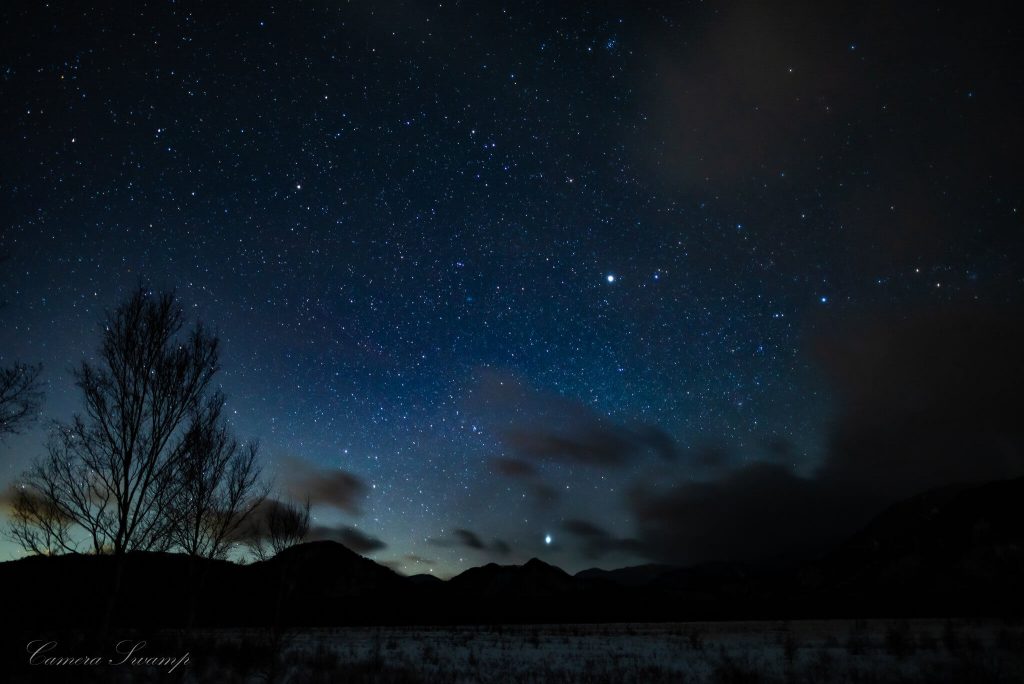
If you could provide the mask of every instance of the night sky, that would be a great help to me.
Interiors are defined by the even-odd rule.
[[[282,497],[312,497],[318,530],[406,573],[452,574],[484,562],[519,563],[535,555],[568,569],[773,554],[748,543],[766,536],[745,526],[739,547],[709,543],[693,526],[773,513],[781,501],[805,504],[774,523],[787,531],[840,490],[872,505],[946,480],[1019,473],[1021,452],[992,464],[972,451],[976,434],[1020,434],[1000,392],[979,380],[982,410],[964,417],[962,448],[939,470],[913,456],[896,476],[891,460],[860,457],[866,405],[897,426],[906,404],[877,397],[962,395],[964,378],[947,372],[969,361],[1011,378],[1020,370],[1019,350],[983,351],[992,339],[1013,340],[1022,291],[1020,26],[998,10],[864,3],[774,7],[769,3],[582,4],[384,3],[135,3],[116,9],[16,1],[0,7],[0,249],[9,257],[0,270],[0,363],[43,362],[47,398],[35,427],[0,444],[0,485],[7,486],[43,448],[47,419],[65,419],[80,406],[68,369],[97,350],[100,319],[142,280],[155,289],[175,288],[191,314],[217,330],[223,341],[221,382],[236,433],[261,440],[265,465]],[[923,444],[915,432],[874,448]],[[805,533],[783,539],[802,549]],[[5,540],[0,557],[19,553]],[[950,441],[929,427],[934,444]]]

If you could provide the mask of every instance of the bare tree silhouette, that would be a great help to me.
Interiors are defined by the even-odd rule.
[[[188,555],[223,559],[227,554],[234,536],[266,498],[267,488],[261,482],[261,470],[257,458],[259,449],[257,441],[241,444],[231,435],[221,416],[224,403],[224,397],[217,391],[194,416],[183,443],[183,456],[178,473],[180,481],[172,507],[171,542]]]
[[[10,366],[0,368],[0,439],[7,435],[17,434],[35,419],[43,398],[43,394],[40,387],[39,378],[42,368],[39,364],[32,365],[21,363],[16,363]],[[0,253],[0,266],[10,259],[9,253]],[[0,309],[5,307],[6,301],[0,301]]]
[[[61,547],[74,552],[84,546],[95,553],[121,554],[134,550],[167,550],[173,543],[179,509],[174,505],[185,482],[179,473],[189,457],[189,434],[193,434],[210,382],[219,367],[218,341],[197,322],[187,335],[180,334],[186,321],[173,293],[153,294],[140,285],[128,300],[107,316],[97,363],[84,362],[73,372],[86,408],[67,424],[56,424],[48,444],[47,455],[37,460],[23,476],[24,506],[14,514],[40,526],[44,540],[58,540]]]
[[[16,487],[5,535],[30,553],[38,555],[52,555],[63,552],[77,550],[72,538],[72,521],[61,513],[59,509],[52,504],[49,498],[41,496],[34,491],[25,487]]]
[[[12,366],[0,368],[0,437],[20,432],[24,427],[34,420],[44,395],[40,388],[39,377],[42,368],[39,364],[33,365],[16,363]]]
[[[310,500],[306,500],[304,506],[268,498],[264,503],[265,509],[261,517],[253,526],[246,540],[250,550],[255,558],[260,561],[267,560],[285,549],[300,543],[306,538],[310,529]]]

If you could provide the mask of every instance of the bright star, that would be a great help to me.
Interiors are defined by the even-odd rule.
[[[617,277],[613,274],[608,274],[606,277],[607,282],[610,283],[614,283]]]
[[[546,545],[550,545],[552,543],[552,539],[551,535],[545,535],[544,541]]]

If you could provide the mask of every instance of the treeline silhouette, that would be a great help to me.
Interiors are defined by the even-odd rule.
[[[20,432],[35,420],[43,399],[40,378],[43,367],[39,364],[26,364],[19,361],[7,366],[0,366],[0,439]],[[0,254],[0,266],[10,259],[9,254]],[[6,301],[0,301],[0,310],[6,306]]]
[[[12,487],[7,535],[28,552],[41,555],[80,553],[118,556],[135,551],[177,551],[194,557],[225,559],[233,547],[246,546],[254,557],[264,559],[301,540],[309,530],[309,507],[269,498],[270,487],[263,477],[257,441],[241,442],[231,431],[224,416],[225,396],[212,384],[220,366],[220,340],[198,321],[189,325],[174,292],[153,293],[141,284],[122,304],[105,316],[95,361],[82,361],[72,372],[84,408],[67,422],[54,421],[49,431],[45,455],[36,459]],[[5,416],[26,412],[38,399],[36,367],[20,366],[0,373],[0,399],[20,391],[20,403],[0,403],[5,429],[15,424]]]
[[[98,354],[73,370],[84,409],[67,422],[53,422],[45,450],[14,486],[8,534],[33,556],[0,565],[0,580],[10,591],[5,607],[27,627],[95,628],[98,635],[122,625],[160,627],[322,625],[354,623],[552,622],[875,616],[1024,614],[1019,578],[1024,571],[1024,540],[1018,518],[1024,494],[1024,478],[940,488],[893,506],[835,551],[813,562],[779,567],[731,562],[682,567],[670,565],[570,574],[535,559],[521,566],[487,564],[444,582],[425,576],[405,578],[335,542],[299,543],[310,537],[310,501],[300,504],[273,498],[259,463],[259,443],[236,438],[224,417],[225,396],[212,383],[220,367],[219,339],[197,322],[189,325],[173,293],[154,294],[141,285],[104,320]],[[244,566],[226,560],[236,548],[246,549],[256,562]],[[594,528],[579,524],[577,530],[594,537]]]
[[[651,565],[609,571],[594,569],[571,575],[536,558],[522,565],[489,564],[467,570],[447,581],[424,575],[405,577],[332,541],[308,542],[289,547],[268,560],[245,565],[172,553],[138,552],[113,555],[66,554],[58,557],[35,556],[0,564],[0,583],[15,588],[4,603],[22,631],[124,628],[256,627],[274,629],[361,624],[457,624],[552,623],[880,617],[1019,617],[1024,614],[1024,597],[1019,580],[1024,568],[1024,538],[1017,514],[1024,496],[1024,477],[1012,480],[934,490],[899,503],[876,517],[867,527],[818,560],[785,568],[736,563],[711,563],[688,567]],[[115,587],[110,580],[120,573],[124,579]],[[115,588],[121,600],[110,599]]]

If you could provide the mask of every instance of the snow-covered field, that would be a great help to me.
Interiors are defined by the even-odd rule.
[[[642,624],[344,628],[279,633],[215,631],[189,638],[206,646],[195,650],[185,678],[190,681],[368,682],[675,682],[1024,682],[1024,623],[999,621],[887,620],[851,621],[823,621]]]

